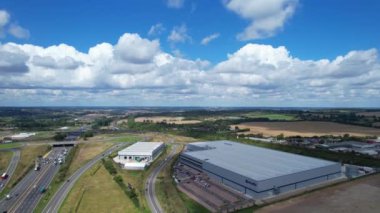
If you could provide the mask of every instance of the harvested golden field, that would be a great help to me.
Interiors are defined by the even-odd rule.
[[[261,133],[265,136],[276,136],[280,134],[284,134],[284,136],[296,136],[294,135],[307,136],[336,135],[341,135],[348,134],[356,136],[380,136],[380,129],[350,125],[336,123],[330,122],[323,122],[301,121],[294,122],[254,122],[244,123],[237,125],[233,125],[232,127],[238,126],[241,129],[249,128],[251,130],[249,132],[245,132],[242,134],[250,134],[248,133],[256,134]]]
[[[87,143],[82,143],[78,145],[78,148],[75,154],[72,162],[69,168],[68,173],[69,175],[73,173],[79,168],[87,162],[92,159],[97,155],[104,151],[108,148],[112,146],[112,143],[98,142],[89,142]]]
[[[157,123],[163,122],[177,124],[193,124],[202,122],[199,120],[184,120],[184,117],[178,117],[160,116],[153,116],[151,117],[139,117],[135,119],[135,122],[142,122],[147,121]]]

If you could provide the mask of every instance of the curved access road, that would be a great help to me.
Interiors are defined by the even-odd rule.
[[[163,213],[163,211],[159,203],[155,193],[155,185],[156,179],[161,170],[168,164],[175,154],[177,146],[178,145],[174,144],[170,153],[166,159],[162,162],[155,168],[154,169],[147,179],[146,183],[145,196],[147,200],[152,213]]]
[[[18,164],[20,157],[20,150],[15,148],[10,150],[14,153],[13,154],[11,160],[6,171],[7,175],[8,173],[8,178],[4,180],[0,180],[1,187],[0,188],[0,192],[2,192],[2,191],[11,178]]]
[[[74,185],[75,183],[80,177],[83,174],[97,162],[109,154],[118,149],[119,145],[115,145],[98,155],[83,166],[76,171],[69,177],[67,181],[62,184],[58,190],[51,199],[47,205],[42,212],[45,213],[57,213],[64,200]]]

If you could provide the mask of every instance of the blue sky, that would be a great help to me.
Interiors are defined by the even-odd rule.
[[[380,1],[372,0],[246,0],[148,0],[108,1],[92,0],[84,1],[66,0],[53,1],[1,0],[0,9],[3,13],[3,25],[0,18],[0,40],[4,57],[0,61],[0,80],[12,79],[0,88],[1,105],[81,105],[80,94],[84,93],[90,97],[101,94],[110,97],[109,93],[121,93],[104,103],[90,98],[88,105],[150,105],[227,105],[272,106],[282,102],[276,97],[285,97],[296,105],[317,106],[347,106],[340,101],[351,101],[352,106],[377,106],[380,102],[368,97],[377,97],[378,81],[371,82],[375,87],[358,87],[379,76],[379,61],[377,53],[380,47],[380,28],[378,22],[380,18]],[[151,54],[143,51],[139,61],[119,61],[117,54],[140,49],[132,42],[121,43],[121,39],[125,33],[139,35],[125,37],[158,49]],[[112,44],[113,61],[93,68],[89,49],[103,43]],[[290,85],[275,86],[279,76],[295,75],[292,81],[298,82],[307,78],[308,82],[301,83],[298,90]],[[83,82],[55,80],[65,72],[71,74],[71,78],[84,75]],[[140,84],[135,82],[149,71],[153,73],[148,77],[156,80],[162,78],[161,82],[154,82],[149,86],[149,81]],[[15,94],[33,93],[36,97],[33,102],[17,99]],[[156,64],[166,53],[174,65],[162,67]],[[161,102],[148,95],[144,98],[134,96],[140,92],[162,97]],[[238,77],[235,84],[226,82],[227,74]],[[261,66],[267,58],[272,58],[267,64],[276,68],[266,70]],[[308,94],[303,93],[309,84],[316,87]],[[202,93],[198,88],[208,88],[215,93]],[[46,100],[38,97],[53,93],[52,99]],[[46,84],[36,80],[37,76],[42,80],[58,82]],[[219,90],[226,91],[231,90],[231,96],[220,94]],[[149,33],[153,26],[158,26],[156,33]],[[50,46],[65,44],[53,51]],[[23,54],[10,57],[9,51]],[[350,70],[360,68],[364,72],[357,73]],[[215,38],[205,42],[201,41],[208,36]],[[153,44],[139,41],[158,42],[158,47]],[[162,83],[173,79],[179,80],[172,83]],[[250,58],[250,64],[240,63]],[[243,84],[238,84],[244,79],[251,79]],[[132,101],[120,101],[120,96]],[[24,43],[41,49],[35,50]],[[321,59],[328,59],[328,64],[324,63]],[[282,67],[285,62],[292,65]],[[211,95],[215,100],[207,100]],[[293,68],[297,70],[296,74],[292,73]],[[303,77],[305,71],[311,72]],[[61,65],[70,61],[70,65]],[[279,50],[282,45],[286,50]],[[62,97],[61,101],[53,98]]]
[[[31,1],[23,0],[1,0],[0,7],[10,12],[16,21],[26,27],[31,33],[30,39],[22,40],[11,37],[6,37],[2,42],[13,41],[23,43],[31,43],[36,45],[47,46],[63,43],[71,45],[82,51],[86,51],[95,44],[102,42],[116,43],[121,34],[128,32],[133,32],[145,36],[152,25],[162,23],[166,30],[159,37],[165,50],[171,51],[166,39],[172,27],[183,24],[187,26],[189,34],[194,40],[184,45],[179,45],[186,56],[194,59],[199,58],[215,61],[225,60],[226,53],[237,51],[245,42],[235,40],[235,35],[249,23],[224,7],[222,2],[217,0],[201,0],[185,1],[183,8],[177,9],[168,8],[164,0],[153,1],[149,0],[108,1],[92,0],[87,1],[65,0],[54,1],[48,0]],[[300,2],[293,17],[286,23],[284,28],[274,37],[255,40],[254,43],[270,44],[276,46],[285,46],[293,55],[302,59],[310,59],[333,58],[354,49],[380,48],[380,28],[378,24],[379,17],[380,2],[375,0],[312,0]],[[215,32],[220,32],[221,37],[206,47],[199,44],[202,38]]]

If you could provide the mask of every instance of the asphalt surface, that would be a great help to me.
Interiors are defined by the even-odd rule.
[[[160,165],[155,168],[154,169],[147,179],[146,185],[145,196],[147,200],[152,213],[163,213],[163,211],[160,205],[156,196],[155,189],[155,185],[156,179],[161,170],[168,164],[175,154],[175,153],[177,146],[175,143],[172,148],[172,150],[166,159],[160,163]]]
[[[52,162],[63,154],[64,149],[68,150],[71,148],[58,147],[54,147],[45,158],[41,160],[41,167],[39,171],[32,170],[11,190],[10,194],[11,198],[9,199],[4,198],[4,199],[0,201],[0,211],[2,212],[6,211],[10,213],[17,212],[33,212],[33,210],[36,206],[43,195],[44,194],[40,192],[42,188],[47,188],[55,175],[58,171],[60,167],[59,163],[56,165]]]
[[[13,153],[13,155],[6,171],[4,171],[8,174],[8,178],[4,180],[0,180],[0,194],[2,191],[5,187],[9,181],[13,174],[16,168],[20,158],[20,150],[18,149],[11,149],[11,150]]]
[[[51,199],[45,208],[42,212],[45,213],[57,213],[64,200],[74,185],[76,181],[80,178],[80,176],[84,173],[90,168],[97,162],[114,151],[118,149],[121,145],[114,145],[109,149],[98,155],[76,171],[72,176],[68,178],[68,180],[61,185],[61,186]]]

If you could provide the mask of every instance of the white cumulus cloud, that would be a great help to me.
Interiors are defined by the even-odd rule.
[[[146,63],[152,61],[154,56],[156,55],[159,50],[160,45],[158,40],[149,41],[151,40],[141,38],[138,34],[129,34],[127,33],[120,37],[117,45],[115,47],[115,55],[119,57],[123,60],[127,62],[136,63]]]
[[[28,30],[15,23],[11,23],[11,17],[9,13],[5,10],[0,10],[0,38],[2,38],[9,34],[17,38],[21,39],[25,39],[29,38],[30,34]]]
[[[188,35],[187,28],[185,24],[181,24],[183,25],[173,27],[173,28],[169,36],[168,37],[168,41],[172,43],[183,43],[189,41],[191,41],[191,37]]]
[[[282,29],[288,19],[293,16],[299,0],[234,0],[230,0],[225,3],[226,8],[236,13],[243,18],[248,20],[251,22],[248,27],[245,28],[244,31],[238,34],[237,37],[240,40],[245,40],[258,39],[270,37],[274,35]]]
[[[183,7],[184,6],[185,0],[166,0],[166,3],[169,8],[173,8],[178,9]]]
[[[215,33],[210,35],[209,35],[205,37],[201,40],[201,44],[204,45],[206,45],[212,41],[218,38],[220,35],[219,33]]]
[[[28,30],[16,24],[11,24],[8,31],[10,32],[8,33],[14,36],[14,37],[24,39],[29,38],[30,34]]]
[[[5,26],[10,20],[10,16],[8,12],[4,10],[0,10],[0,28]]]
[[[158,23],[156,24],[151,26],[148,32],[148,35],[151,36],[156,36],[162,34],[165,30],[165,29],[162,23]]]

